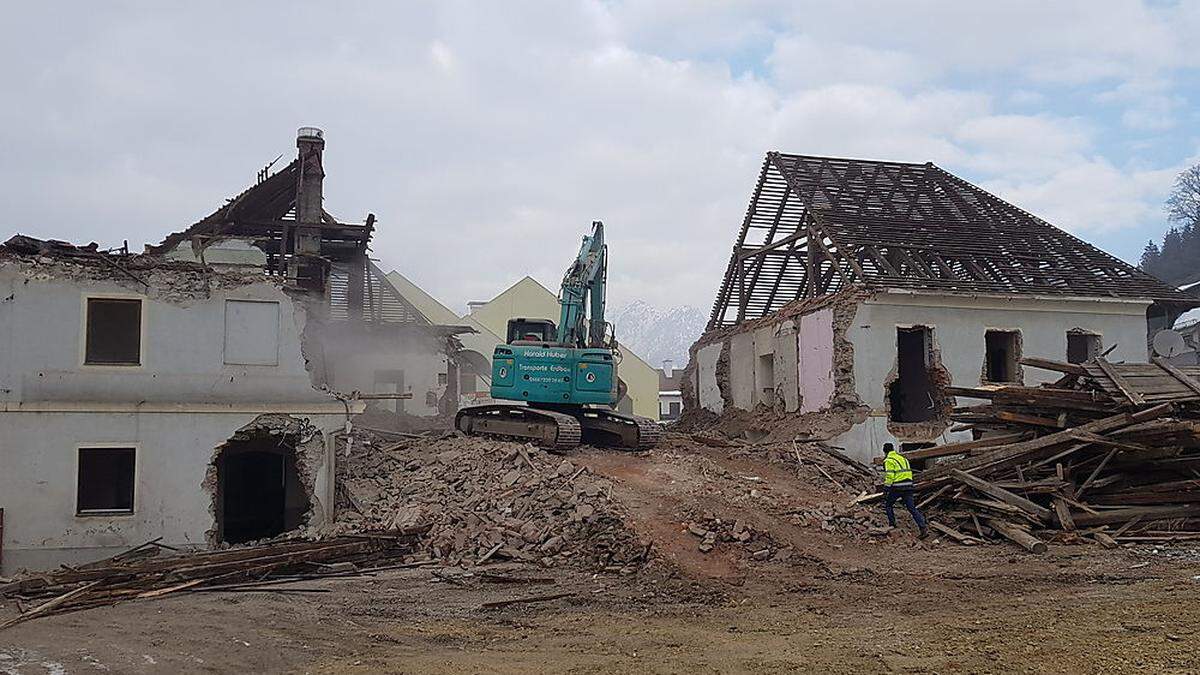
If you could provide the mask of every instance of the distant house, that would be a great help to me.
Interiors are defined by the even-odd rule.
[[[681,416],[683,405],[681,381],[683,370],[674,367],[673,361],[668,359],[664,361],[659,373],[659,420],[664,422],[677,420]]]

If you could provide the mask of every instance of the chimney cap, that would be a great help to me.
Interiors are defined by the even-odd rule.
[[[297,139],[312,139],[323,140],[323,132],[320,128],[308,126],[298,128],[297,135]]]

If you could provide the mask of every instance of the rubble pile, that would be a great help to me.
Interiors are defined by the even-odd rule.
[[[877,509],[873,510],[858,504],[836,505],[832,502],[823,502],[814,508],[793,513],[793,522],[799,526],[818,528],[827,532],[840,534],[849,537],[857,537],[865,534],[878,535],[882,530],[876,521],[880,519]]]
[[[742,520],[732,520],[719,518],[713,512],[706,512],[700,516],[692,519],[686,525],[687,531],[698,538],[698,549],[706,554],[721,545],[741,546],[746,549],[754,560],[766,560],[774,558],[781,548],[770,536],[767,532],[754,529]]]
[[[966,545],[987,539],[1007,539],[1037,554],[1046,550],[1045,538],[1061,541],[1092,541],[1104,545],[1200,540],[1200,481],[1196,480],[1200,459],[1200,367],[1177,367],[1157,357],[1150,364],[1113,364],[1101,356],[1080,365],[1033,358],[1021,359],[1023,365],[1061,372],[1059,380],[1039,387],[1012,386],[947,389],[954,396],[986,400],[985,404],[957,408],[953,418],[982,434],[977,440],[915,451],[907,455],[911,461],[943,458],[919,476],[917,487],[932,506],[934,529]]]
[[[423,543],[431,555],[448,563],[480,563],[490,560],[536,561],[548,566],[572,562],[614,571],[634,568],[647,560],[650,548],[626,527],[623,510],[612,498],[612,484],[567,460],[526,444],[466,437],[451,433],[436,437],[410,437],[397,441],[359,431],[339,447],[337,478],[337,520],[332,527],[333,534],[425,526],[429,529]]]

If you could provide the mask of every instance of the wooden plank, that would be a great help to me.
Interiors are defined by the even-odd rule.
[[[1200,396],[1200,383],[1161,357],[1155,356],[1152,361],[1175,379]]]
[[[995,415],[998,419],[1009,422],[1053,428],[1063,428],[1058,420],[1010,411],[1000,411]]]
[[[1132,388],[1128,382],[1106,359],[1098,357],[1095,362],[1129,401],[1135,405],[1145,405],[1146,402],[1142,395]]]
[[[970,441],[949,444],[916,450],[904,454],[910,461],[953,455],[964,454],[966,451],[998,446],[1017,441],[1023,440],[1029,437],[1029,432],[1015,432],[1017,433],[1001,434]]]
[[[550,601],[573,596],[573,592],[560,593],[511,599],[507,600],[494,601],[482,603],[481,608],[487,609],[504,607],[517,604],[543,602]]]
[[[960,470],[954,469],[952,473],[953,477],[974,489],[1015,507],[1019,508],[1044,522],[1050,522],[1051,514],[1049,510],[1029,500],[990,483],[984,480]]]
[[[929,521],[928,525],[933,529],[949,537],[956,542],[965,545],[973,545],[979,542],[976,538],[966,535],[954,529],[935,521]]]
[[[1003,447],[991,452],[971,456],[952,463],[936,466],[926,472],[917,486],[923,490],[940,485],[953,469],[995,471],[1012,465],[1038,450],[1043,450],[1073,440],[1071,433],[1078,430],[1099,433],[1115,430],[1135,423],[1155,419],[1173,410],[1173,405],[1164,403],[1135,413],[1121,413],[1065,430]]]
[[[1098,525],[1108,525],[1126,522],[1135,517],[1142,517],[1144,521],[1149,522],[1179,518],[1200,516],[1200,505],[1191,504],[1178,506],[1148,506],[1106,510],[1093,514],[1082,514],[1074,517],[1077,527],[1090,527]]]
[[[1133,527],[1142,520],[1142,516],[1137,516],[1132,519],[1123,525],[1112,534],[1114,539],[1120,536]]]
[[[1046,544],[1028,532],[1010,523],[996,519],[985,519],[986,523],[1001,535],[1035,554],[1042,554],[1046,552],[1047,548]]]
[[[1022,365],[1074,375],[1087,375],[1086,369],[1080,365],[1035,357],[1023,357],[1018,361]]]
[[[30,610],[7,621],[0,625],[0,630],[10,627],[44,614],[86,593],[104,581],[96,580],[54,598]]]
[[[1083,494],[1116,453],[1117,449],[1110,450],[1080,487],[1076,490],[1075,497],[1081,499]]]
[[[1071,516],[1067,502],[1063,498],[1058,498],[1053,501],[1056,518],[1061,528],[1066,531],[1074,531],[1076,528],[1073,518]]]

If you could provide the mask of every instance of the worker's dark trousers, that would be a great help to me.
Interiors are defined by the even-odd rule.
[[[926,522],[923,516],[917,508],[914,501],[914,490],[912,486],[890,487],[885,487],[884,500],[885,512],[890,525],[895,528],[896,524],[894,509],[894,505],[897,500],[903,500],[904,505],[919,528],[923,531],[926,527]]]

